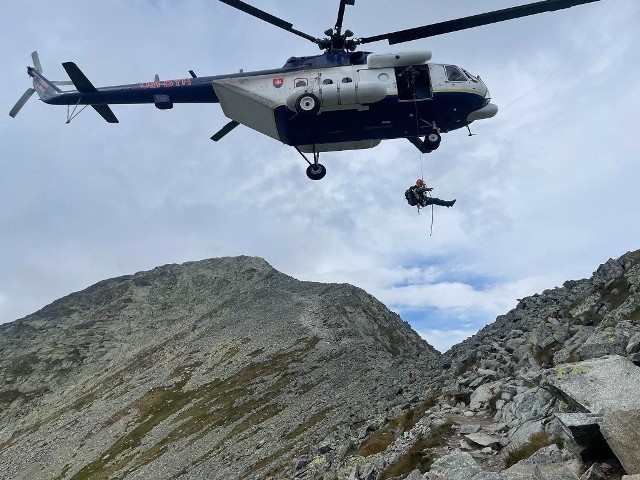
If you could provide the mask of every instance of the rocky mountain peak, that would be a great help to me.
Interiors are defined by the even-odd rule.
[[[574,280],[519,301],[518,306],[441,356],[404,322],[365,291],[352,286],[298,281],[275,270],[262,259],[251,257],[223,258],[166,266],[104,281],[53,303],[38,312],[0,328],[0,474],[12,479],[162,478],[348,480],[620,480],[625,474],[640,475],[640,366],[640,250],[603,263],[589,279]]]
[[[233,257],[162,266],[152,270],[102,281],[80,292],[71,294],[16,322],[0,326],[0,406],[0,467],[11,478],[106,478],[114,475],[135,478],[168,478],[186,474],[188,478],[287,478],[295,468],[291,460],[308,452],[311,446],[322,443],[329,452],[346,447],[359,422],[401,411],[416,402],[433,381],[432,369],[440,355],[395,314],[361,289],[352,286],[298,281],[273,269],[265,260],[253,257]]]

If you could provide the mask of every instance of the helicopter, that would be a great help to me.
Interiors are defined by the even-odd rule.
[[[51,81],[45,78],[37,52],[32,53],[33,66],[27,67],[27,73],[33,80],[33,87],[26,91],[9,113],[14,118],[35,92],[47,104],[67,106],[67,124],[88,105],[109,123],[119,123],[110,105],[121,104],[153,104],[160,110],[172,109],[176,103],[219,103],[224,115],[231,120],[210,138],[219,141],[241,124],[296,149],[308,164],[306,175],[313,180],[321,180],[326,174],[326,168],[319,161],[319,153],[372,148],[389,139],[406,138],[424,154],[438,149],[443,133],[468,127],[474,121],[492,118],[498,113],[498,106],[492,103],[489,89],[480,77],[456,65],[430,62],[432,55],[428,50],[384,53],[358,51],[360,45],[386,40],[392,45],[595,2],[600,0],[546,0],[375,36],[356,38],[353,32],[342,28],[346,7],[355,5],[355,0],[340,0],[336,25],[326,30],[322,39],[293,28],[293,24],[239,0],[218,0],[225,4],[316,44],[324,52],[319,55],[289,58],[281,68],[202,77],[189,70],[190,77],[160,81],[157,74],[153,81],[96,88],[75,63],[66,62],[62,64],[71,81]],[[61,91],[58,85],[74,85],[76,90]],[[305,154],[313,154],[310,161]]]

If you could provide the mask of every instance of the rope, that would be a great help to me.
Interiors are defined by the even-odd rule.
[[[416,134],[419,138],[419,121],[418,114],[417,101],[414,101],[414,106],[416,125]],[[424,180],[424,158],[423,154],[421,150],[419,150],[420,168],[421,179]],[[432,202],[431,207],[431,211],[432,210],[431,214],[430,237],[433,233],[434,215],[434,205]],[[431,194],[427,190],[427,194],[430,198]],[[418,214],[420,214],[420,207],[418,207]]]
[[[432,202],[431,207],[432,207],[431,210],[432,210],[430,231],[430,235],[431,237],[433,233],[434,215],[434,205]],[[430,192],[429,195],[430,197]]]

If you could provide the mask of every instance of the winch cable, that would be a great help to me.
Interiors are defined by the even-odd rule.
[[[420,163],[420,177],[424,182],[424,160],[423,153],[420,149],[418,152]],[[417,101],[414,101],[414,106],[415,114],[414,114],[416,122],[416,134],[419,139],[419,121],[418,114]],[[433,233],[434,217],[434,205],[432,202],[431,207],[431,214],[430,237]],[[427,190],[427,194],[430,198],[431,193]],[[420,207],[418,207],[418,214],[420,214]]]

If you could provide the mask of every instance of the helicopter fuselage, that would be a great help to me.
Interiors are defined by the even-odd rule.
[[[227,117],[286,144],[307,152],[344,150],[374,147],[385,139],[421,137],[432,131],[446,132],[467,126],[475,120],[493,117],[498,110],[490,101],[488,89],[481,79],[454,65],[430,63],[430,52],[407,52],[400,54],[345,53],[339,52],[307,57],[293,57],[280,69],[215,76],[150,81],[136,84],[94,88],[74,64],[72,70],[65,66],[78,90],[62,92],[45,79],[36,69],[30,68],[29,73],[34,79],[34,87],[43,101],[50,104],[67,105],[155,104],[159,109],[170,109],[177,103],[219,103]],[[302,106],[301,98],[308,102]]]

